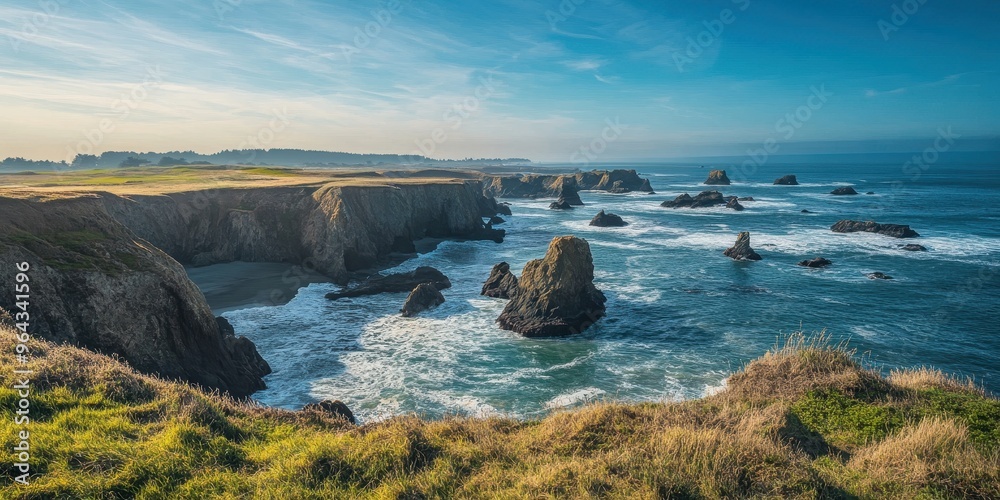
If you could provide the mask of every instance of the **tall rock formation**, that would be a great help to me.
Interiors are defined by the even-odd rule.
[[[518,279],[511,273],[509,264],[506,262],[501,262],[492,268],[490,276],[484,284],[480,295],[497,298],[508,299],[516,295],[518,288]]]
[[[753,250],[750,245],[750,232],[741,232],[738,236],[735,244],[724,252],[724,255],[730,257],[735,260],[751,260],[755,261],[762,260],[762,257]]]
[[[518,292],[507,305],[497,321],[502,328],[520,333],[527,337],[562,336],[581,332],[605,315],[606,296],[593,285],[594,269],[590,246],[585,240],[571,236],[564,236],[553,239],[544,258],[527,262],[518,284]]]
[[[730,185],[731,182],[727,175],[725,170],[712,170],[704,183],[706,185]]]

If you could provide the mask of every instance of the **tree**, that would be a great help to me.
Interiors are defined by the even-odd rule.
[[[151,163],[150,161],[132,156],[130,156],[121,162],[119,166],[122,168],[137,167]]]
[[[86,154],[78,154],[72,162],[71,166],[74,168],[97,168],[99,159],[96,155]]]
[[[160,159],[157,165],[160,166],[188,165],[188,162],[183,158],[177,159],[169,156],[165,156]]]

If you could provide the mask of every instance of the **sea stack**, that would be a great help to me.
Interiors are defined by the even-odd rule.
[[[560,197],[557,201],[550,204],[549,209],[556,210],[570,210],[574,208],[566,199]]]
[[[483,286],[481,291],[481,295],[495,298],[508,299],[512,298],[516,293],[518,289],[518,280],[510,271],[510,265],[506,262],[502,262],[494,266],[489,277]]]
[[[606,296],[593,285],[594,269],[590,246],[585,240],[572,236],[561,236],[553,239],[543,259],[533,260],[526,264],[519,280],[517,294],[507,305],[497,321],[502,328],[517,332],[527,337],[563,336],[582,332],[605,314]]]
[[[602,209],[591,221],[589,225],[597,227],[621,227],[626,226],[629,224],[616,214],[607,213]]]
[[[831,194],[840,196],[847,195],[858,195],[857,191],[851,186],[842,186],[844,187],[839,187],[830,192]]]
[[[828,266],[832,264],[832,262],[822,257],[817,257],[811,260],[805,260],[798,263],[799,266],[814,268],[822,268]]]
[[[799,184],[795,175],[786,175],[782,177],[775,180],[773,184],[776,185],[799,185]]]
[[[445,298],[437,288],[432,283],[422,283],[413,289],[405,301],[400,311],[404,317],[411,317],[421,312],[439,305],[445,302]]]
[[[731,182],[727,175],[725,170],[712,170],[704,183],[706,185],[730,185]]]
[[[762,260],[762,257],[753,250],[750,245],[750,232],[741,232],[738,236],[735,245],[724,252],[724,255],[730,257],[735,260],[751,260],[755,261]]]

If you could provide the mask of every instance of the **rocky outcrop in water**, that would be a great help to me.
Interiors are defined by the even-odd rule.
[[[593,285],[594,269],[590,246],[585,240],[571,236],[564,236],[553,239],[544,258],[531,261],[525,266],[519,281],[518,292],[507,305],[497,321],[502,328],[520,333],[528,337],[562,336],[581,332],[605,315],[606,296]]]
[[[782,177],[775,180],[773,184],[776,185],[799,185],[799,184],[795,175],[786,175]]]
[[[723,196],[721,192],[712,190],[714,191],[704,191],[693,197],[686,193],[680,195],[673,200],[664,201],[660,206],[667,208],[703,208],[728,204],[728,199]]]
[[[730,185],[731,182],[727,175],[725,170],[712,170],[706,180],[703,184],[708,185]]]
[[[732,209],[738,211],[742,211],[746,208],[741,204],[740,204],[737,198],[731,198],[726,205],[727,208]]]
[[[880,224],[873,221],[864,221],[842,220],[834,224],[831,228],[832,231],[842,233],[865,232],[875,233],[898,238],[908,238],[919,237],[919,234],[907,225],[887,224]]]
[[[554,202],[549,205],[549,209],[556,210],[571,210],[574,208],[566,199],[561,198]]]
[[[858,195],[857,191],[851,186],[842,186],[844,187],[839,187],[830,192],[831,194],[840,196],[847,195]]]
[[[419,285],[425,283],[431,284],[438,291],[452,287],[450,280],[442,273],[433,267],[421,266],[412,271],[404,273],[392,274],[385,276],[374,276],[355,286],[339,291],[326,294],[326,299],[335,300],[343,298],[351,298],[388,293],[394,293],[409,292]]]
[[[653,192],[648,179],[641,178],[635,170],[623,170],[601,171],[596,170],[589,172],[580,172],[575,174],[557,175],[542,175],[536,174],[505,176],[488,176],[484,181],[484,194],[498,198],[535,198],[564,197],[571,205],[583,205],[575,191],[584,190],[611,191],[624,193],[633,191]]]
[[[750,245],[750,232],[741,232],[738,236],[735,244],[724,252],[724,255],[736,260],[751,260],[755,261],[762,260],[762,257],[753,250]]]
[[[518,280],[510,270],[509,264],[505,262],[501,262],[493,267],[489,277],[482,288],[481,295],[495,298],[508,299],[516,295],[518,288]]]
[[[400,312],[405,317],[411,317],[421,312],[439,305],[445,302],[445,298],[437,288],[432,283],[422,283],[414,288],[405,300]]]
[[[602,209],[589,223],[590,226],[601,227],[621,227],[626,226],[629,224],[616,214],[607,213]]]
[[[893,277],[881,272],[875,272],[867,274],[867,278],[874,280],[893,280]]]
[[[799,266],[814,268],[822,268],[828,266],[832,264],[832,262],[822,257],[818,257],[811,260],[805,260],[798,263]]]
[[[927,251],[927,248],[921,245],[917,244],[909,244],[901,246],[901,249],[905,251],[918,251],[920,252]]]
[[[357,423],[353,413],[346,404],[338,400],[325,400],[318,403],[311,403],[304,406],[302,412],[316,412],[331,417],[343,419],[354,425]]]

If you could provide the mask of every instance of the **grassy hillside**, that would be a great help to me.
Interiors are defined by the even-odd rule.
[[[137,374],[116,360],[74,348],[34,341],[32,418],[33,480],[29,487],[13,485],[9,456],[1,463],[7,478],[0,488],[0,498],[432,498],[455,497],[488,498],[837,497],[1000,498],[1000,403],[972,386],[927,369],[894,373],[888,379],[863,367],[850,351],[794,336],[787,343],[751,363],[732,377],[725,391],[700,400],[666,404],[598,404],[534,421],[450,418],[433,422],[407,416],[359,427],[319,414],[266,409],[234,402],[183,385]],[[0,438],[8,452],[14,444],[13,410],[18,398],[13,390],[11,354],[0,355]],[[3,327],[0,352],[13,353],[13,332]]]

